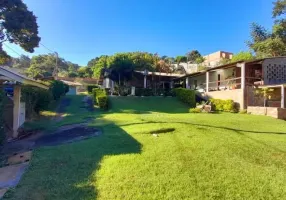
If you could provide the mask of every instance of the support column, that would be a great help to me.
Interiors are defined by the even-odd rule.
[[[174,83],[174,81],[171,81],[170,83],[170,87],[172,90]]]
[[[244,83],[246,83],[245,76],[245,63],[241,63],[243,64],[240,64],[241,70],[241,84],[242,96],[240,108],[243,109],[247,108],[246,107],[245,102],[245,88],[246,84]]]
[[[186,79],[186,88],[189,89],[190,89],[189,80],[188,76]]]
[[[144,79],[144,88],[148,87],[147,86],[147,78],[145,74]]]
[[[284,85],[281,85],[281,108],[285,108],[285,89]]]
[[[17,138],[18,136],[18,129],[20,125],[20,105],[21,91],[21,87],[18,85],[14,85],[14,89],[13,102],[14,103],[13,110],[13,138]]]
[[[206,72],[206,92],[209,92],[209,72]]]

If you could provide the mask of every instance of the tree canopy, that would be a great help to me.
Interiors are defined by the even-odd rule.
[[[192,50],[191,52],[187,53],[188,61],[190,61],[192,63],[196,63],[196,60],[201,57],[202,57],[199,51],[197,50]]]
[[[2,49],[3,42],[8,41],[12,43],[16,44],[23,48],[26,51],[31,53],[34,52],[34,48],[39,46],[40,38],[38,35],[38,26],[36,21],[36,17],[33,12],[29,11],[26,5],[20,0],[1,0],[0,3],[0,47],[1,45],[0,51],[1,57],[6,55]]]
[[[274,7],[272,13],[275,20],[275,22],[272,28],[272,31],[269,31],[263,27],[255,23],[252,24],[251,29],[251,40],[247,42],[248,46],[254,51],[257,57],[264,57],[281,56],[285,56],[286,54],[286,21],[285,17],[286,9],[286,0],[276,0],[278,1],[274,2]]]

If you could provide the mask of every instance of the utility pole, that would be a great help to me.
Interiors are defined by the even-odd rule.
[[[55,52],[56,59],[56,63],[54,71],[54,76],[55,80],[58,80],[58,54],[59,53]]]

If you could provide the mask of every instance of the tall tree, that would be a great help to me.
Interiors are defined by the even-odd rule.
[[[202,57],[199,51],[197,50],[192,50],[191,52],[187,53],[188,61],[192,63],[196,63],[196,60],[201,57]]]
[[[274,4],[273,12],[272,10],[272,12],[273,18],[275,18],[282,15],[286,13],[286,0],[278,0],[272,4]]]
[[[18,45],[28,52],[34,52],[34,48],[39,46],[40,38],[38,35],[38,27],[35,16],[33,12],[29,11],[26,5],[20,0],[0,0],[0,53],[2,56],[6,54],[3,52],[2,47],[3,42],[8,41]]]

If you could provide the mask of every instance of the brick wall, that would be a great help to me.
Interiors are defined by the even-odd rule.
[[[257,115],[264,115],[279,119],[283,119],[286,120],[286,109],[271,107],[266,107],[252,106],[248,106],[247,111],[247,113]]]

